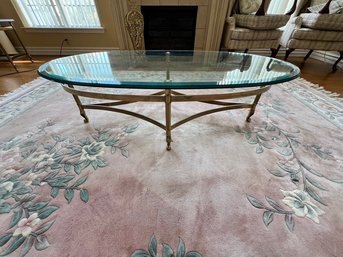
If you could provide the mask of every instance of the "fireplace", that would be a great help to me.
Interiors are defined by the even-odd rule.
[[[119,48],[123,50],[128,49],[134,49],[128,32],[125,25],[125,15],[131,10],[136,9],[140,11],[144,6],[154,6],[158,7],[169,6],[180,8],[187,6],[197,7],[194,47],[195,50],[206,50],[210,51],[219,50],[223,30],[228,11],[231,10],[231,7],[234,1],[230,0],[128,0],[126,1],[108,1],[110,2],[114,12],[114,25],[118,36],[117,37]]]
[[[145,49],[150,50],[193,50],[194,48],[197,14],[198,6],[142,6],[141,9],[144,19],[144,35]]]

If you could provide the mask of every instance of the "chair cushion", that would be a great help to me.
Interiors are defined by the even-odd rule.
[[[278,39],[280,38],[282,34],[282,30],[277,29],[273,30],[253,30],[245,28],[238,28],[236,27],[235,29],[231,31],[231,39],[236,40],[267,40],[265,39],[271,40]]]
[[[236,14],[232,17],[234,17],[236,21],[236,26],[241,27],[258,30],[262,30],[275,29],[285,26],[288,21],[290,17],[291,16],[285,15],[266,15],[262,16],[248,15],[244,15]]]
[[[228,40],[230,41],[226,42],[225,47],[228,49],[241,49],[239,50],[248,49],[260,49],[277,48],[279,44],[279,40],[247,40],[243,41],[239,40]]]
[[[305,27],[315,29],[323,30],[342,31],[343,29],[343,14],[326,14],[308,13],[304,13],[300,15],[303,19],[303,21],[302,26]]]
[[[325,41],[342,42],[343,45],[343,33],[335,31],[319,30],[315,30],[307,28],[302,28],[298,30],[295,30],[292,37],[296,39],[305,40],[312,40]]]

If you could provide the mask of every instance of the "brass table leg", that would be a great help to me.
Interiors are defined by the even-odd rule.
[[[171,146],[170,145],[172,141],[171,136],[171,90],[165,90],[165,109],[166,127],[165,125],[166,134],[167,150],[171,150]]]
[[[257,105],[262,94],[270,89],[271,86],[261,86],[260,88],[239,92],[231,92],[222,94],[208,94],[188,95],[177,92],[170,89],[165,89],[156,93],[148,95],[133,95],[100,93],[83,91],[78,89],[75,89],[73,85],[63,85],[64,90],[73,95],[73,97],[80,111],[80,115],[84,118],[84,123],[89,121],[84,109],[103,110],[110,111],[124,114],[139,118],[158,126],[166,132],[167,151],[171,150],[171,144],[172,140],[171,131],[181,125],[196,118],[218,112],[236,109],[251,108],[245,121],[249,122],[251,117],[254,113]],[[165,106],[165,124],[142,114],[119,108],[115,108],[115,106],[124,105],[138,102],[164,102]],[[222,106],[219,108],[214,108],[200,112],[180,120],[173,124],[171,118],[171,102],[198,102]],[[86,97],[94,99],[111,100],[117,100],[114,102],[104,102],[88,104],[82,104],[79,97]],[[251,96],[255,96],[253,103],[229,102],[220,100],[226,100],[247,97]]]
[[[88,123],[89,121],[89,120],[87,116],[80,100],[78,96],[74,94],[72,94],[73,97],[79,109],[80,113],[80,114],[84,119],[84,123]],[[68,87],[74,89],[74,86],[72,85],[68,85]]]
[[[246,119],[247,122],[250,122],[251,118],[251,117],[254,113],[259,100],[262,94],[257,94],[253,103],[250,110],[248,115]]]

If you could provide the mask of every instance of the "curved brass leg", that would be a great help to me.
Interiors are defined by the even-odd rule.
[[[262,94],[258,94],[258,96],[257,94],[253,103],[249,113],[246,119],[247,122],[250,122],[251,118],[251,117],[254,113],[259,100]]]
[[[250,111],[245,121],[249,122],[251,117],[254,113],[259,100],[262,94],[270,89],[271,85],[267,86],[261,86],[256,89],[238,91],[215,94],[184,94],[168,89],[153,94],[145,95],[131,95],[93,92],[85,91],[78,89],[74,89],[73,85],[63,86],[64,90],[73,95],[73,97],[80,111],[80,115],[84,118],[84,123],[89,121],[84,109],[103,110],[110,111],[124,114],[139,118],[151,123],[166,131],[166,149],[171,151],[172,136],[171,131],[177,127],[196,118],[218,112],[235,109],[250,108]],[[117,108],[114,106],[124,105],[138,102],[160,102],[165,104],[165,124],[139,113],[128,110]],[[171,106],[172,102],[197,102],[222,106],[219,108],[213,108],[200,112],[194,114],[178,121],[172,124],[171,115]],[[94,103],[90,104],[82,104],[79,97],[87,97],[95,99],[112,100],[117,100],[115,101]],[[228,101],[221,101],[239,98],[249,97],[252,96],[256,96],[252,103],[245,102],[247,103]]]
[[[80,112],[80,114],[84,119],[84,123],[88,123],[89,121],[89,120],[87,116],[80,100],[78,96],[74,94],[72,94],[75,101],[76,102]],[[70,88],[74,88],[74,86],[70,85],[67,86]]]
[[[89,120],[86,114],[85,113],[81,113],[80,111],[80,115],[84,118],[84,123],[88,123],[89,121]]]
[[[165,90],[165,109],[166,125],[165,127],[166,133],[167,151],[171,150],[171,144],[172,140],[171,135],[171,90]]]

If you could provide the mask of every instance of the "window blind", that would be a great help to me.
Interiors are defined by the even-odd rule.
[[[268,8],[267,13],[270,14],[285,14],[291,7],[294,1],[292,0],[272,0]]]
[[[101,26],[94,0],[15,0],[16,3],[23,15],[25,25],[29,27],[46,28],[98,28]]]

